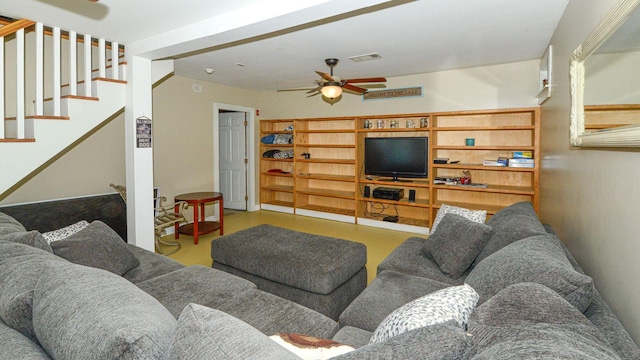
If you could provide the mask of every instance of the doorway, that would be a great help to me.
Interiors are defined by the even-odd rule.
[[[213,144],[214,191],[218,191],[224,194],[225,208],[230,209],[256,211],[255,170],[255,146],[254,142],[255,132],[255,109],[247,107],[227,104],[214,103],[213,116]]]

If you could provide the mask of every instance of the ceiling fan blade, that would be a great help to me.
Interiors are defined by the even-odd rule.
[[[365,78],[349,79],[345,80],[346,82],[351,83],[360,83],[379,82],[386,82],[386,78],[382,77],[374,77],[372,78]]]
[[[315,92],[320,92],[322,88],[322,86],[318,86],[318,87],[311,89],[307,92],[309,94]]]
[[[280,89],[276,91],[279,92],[283,92],[300,91],[307,91],[314,90],[311,88],[292,88],[290,89]]]
[[[312,94],[307,96],[307,98],[319,95],[319,94],[322,92],[318,91]]]
[[[330,82],[336,82],[336,80],[330,75],[326,73],[318,71],[315,72],[324,79]]]
[[[343,88],[349,90],[359,93],[363,94],[364,93],[368,90],[367,89],[360,87],[358,87],[347,83],[343,85]]]

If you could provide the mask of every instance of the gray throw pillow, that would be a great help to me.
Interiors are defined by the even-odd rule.
[[[129,249],[126,244],[118,234],[106,224],[100,221],[93,221],[87,227],[76,233],[62,240],[52,242],[51,245],[54,254],[74,263],[106,270],[121,276],[131,269],[137,267],[140,263],[138,258]]]
[[[511,285],[524,282],[532,282],[542,284],[555,291],[580,311],[584,312],[590,304],[593,296],[593,280],[589,277],[576,271],[572,266],[555,240],[552,235],[530,237],[516,242],[507,246],[486,258],[473,269],[466,278],[465,282],[474,288],[480,296],[480,305],[502,290]]]
[[[106,271],[65,262],[46,261],[47,267],[35,288],[33,298],[33,325],[38,341],[53,359],[167,359],[171,342],[175,332],[177,322],[167,309],[154,298],[123,278]]]
[[[177,331],[170,350],[170,359],[186,360],[190,359],[197,360],[203,359],[214,360],[254,360],[276,360],[301,359],[279,345],[264,334],[245,322],[221,311],[195,304],[188,304],[179,316]]]
[[[11,242],[20,243],[34,247],[52,253],[52,249],[41,233],[36,230],[20,232],[15,232],[3,235],[0,235],[0,240],[10,241]]]
[[[531,236],[548,234],[546,230],[539,220],[537,215],[530,202],[520,202],[509,206],[499,211],[495,214],[485,223],[493,229],[493,234],[474,262],[474,265],[478,263],[493,253],[514,242]]]
[[[33,328],[32,317],[32,306],[33,292],[38,281],[44,272],[45,262],[49,260],[62,262],[66,261],[42,250],[23,244],[12,242],[0,241],[0,289],[0,319],[10,327],[33,341],[37,341]]]
[[[436,230],[428,237],[422,249],[423,254],[436,262],[442,271],[453,278],[459,278],[470,266],[477,256],[482,250],[492,234],[492,229],[490,226],[472,221],[460,215],[449,213],[444,216]]]
[[[598,329],[580,312],[555,292],[543,285],[532,283],[521,283],[507,287],[475,310],[470,319],[468,331],[473,336],[474,344],[471,359],[587,359],[620,359]]]
[[[15,232],[22,232],[26,231],[23,225],[14,218],[4,213],[0,213],[0,235],[8,234]]]

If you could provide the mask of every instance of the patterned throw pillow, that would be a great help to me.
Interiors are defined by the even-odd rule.
[[[430,233],[434,232],[437,226],[446,214],[451,213],[462,216],[472,221],[479,223],[485,223],[487,213],[486,210],[471,210],[446,204],[442,204],[440,208],[437,213],[436,217],[433,222]]]
[[[464,330],[468,320],[478,301],[479,296],[473,288],[466,284],[458,286],[450,287],[435,292],[412,301],[395,310],[384,319],[377,328],[370,340],[369,344],[378,343],[411,330],[431,325],[443,323],[452,320],[456,321]]]
[[[88,226],[90,224],[86,220],[82,220],[78,222],[63,228],[44,233],[42,235],[49,244],[52,242],[62,240],[80,231]]]

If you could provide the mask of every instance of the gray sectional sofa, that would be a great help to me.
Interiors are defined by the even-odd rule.
[[[253,283],[230,274],[202,266],[185,267],[169,259],[124,243],[109,227],[98,221],[59,244],[43,242],[39,232],[27,230],[15,219],[0,214],[0,358],[15,359],[128,359],[301,359],[267,337],[276,333],[301,333],[350,345],[356,349],[334,359],[601,359],[640,359],[640,351],[595,288],[551,229],[541,224],[529,203],[519,203],[503,209],[482,225],[458,216],[446,215],[428,239],[411,237],[398,247],[379,265],[377,278],[340,314],[339,324],[317,312],[257,289]],[[408,306],[435,295],[458,288],[474,295],[463,299],[476,305],[465,314],[464,325],[457,317],[405,330],[394,322],[393,335],[380,341],[380,329]],[[460,299],[454,297],[445,298],[449,305]]]
[[[125,243],[110,227],[97,220],[65,239],[48,243],[39,231],[26,231],[21,223],[4,213],[0,213],[0,359],[202,359],[200,350],[209,351],[207,347],[196,349],[189,344],[201,341],[212,334],[198,334],[202,319],[189,310],[197,304],[208,311],[215,311],[264,334],[287,333],[304,333],[326,338],[333,336],[338,329],[337,323],[323,315],[293,302],[259,290],[249,281],[206,266],[184,266],[170,259]],[[222,322],[222,331],[226,332],[226,322]]]

